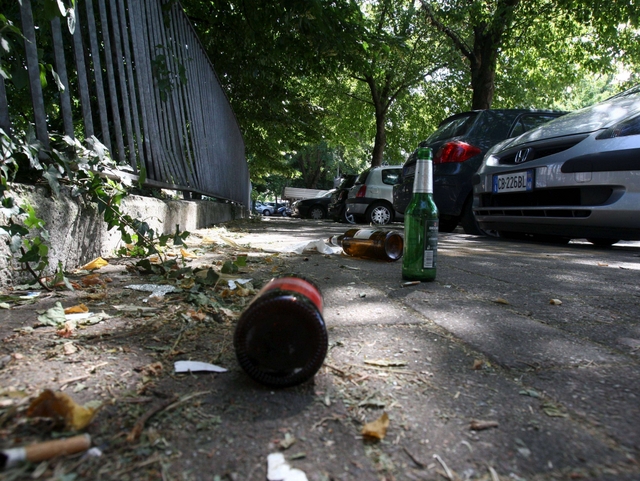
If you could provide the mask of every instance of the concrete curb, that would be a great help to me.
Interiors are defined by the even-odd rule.
[[[50,235],[49,252],[50,266],[57,267],[59,263],[66,269],[71,269],[87,262],[99,256],[110,256],[121,244],[120,234],[114,229],[109,232],[95,204],[88,204],[66,191],[55,197],[51,195],[49,189],[41,186],[14,185],[14,191],[19,203],[27,203],[34,207],[38,216],[45,221],[45,228]],[[158,234],[169,234],[175,232],[177,224],[181,231],[191,231],[248,216],[248,210],[235,204],[203,200],[166,200],[135,195],[130,195],[122,201],[122,211],[147,223]],[[0,246],[0,285],[5,286],[32,278],[10,257],[10,250],[3,241]]]

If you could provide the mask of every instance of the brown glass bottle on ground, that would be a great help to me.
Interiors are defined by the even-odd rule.
[[[395,261],[401,258],[403,253],[403,235],[397,232],[367,229],[351,229],[339,236],[334,236],[329,239],[331,244],[341,246],[346,254],[355,257],[388,261]]]
[[[299,277],[288,276],[272,280],[262,289],[241,315],[234,334],[234,347],[239,364],[252,379],[263,384],[276,387],[285,387],[299,384],[313,377],[322,365],[327,352],[328,342],[326,327],[322,316],[323,298],[318,288],[308,281]]]

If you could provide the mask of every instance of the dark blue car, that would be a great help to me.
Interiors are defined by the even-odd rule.
[[[440,216],[440,231],[452,232],[460,222],[466,234],[477,234],[481,233],[472,211],[473,194],[472,185],[472,177],[479,167],[486,152],[499,141],[519,135],[537,126],[564,114],[566,112],[519,109],[470,111],[454,115],[442,121],[437,130],[421,143],[418,147],[431,147],[433,155],[434,179],[433,177],[434,197]],[[400,214],[404,212],[412,196],[417,149],[408,158],[402,168],[402,179],[393,189],[393,206]]]

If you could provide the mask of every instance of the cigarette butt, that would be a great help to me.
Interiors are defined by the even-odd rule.
[[[23,461],[38,462],[50,459],[54,457],[73,454],[87,450],[91,445],[91,438],[89,434],[84,434],[68,438],[33,444],[25,447],[8,449],[0,452],[0,460],[5,468],[13,467]]]

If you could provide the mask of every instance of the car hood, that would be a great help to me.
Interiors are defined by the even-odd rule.
[[[599,130],[608,128],[628,117],[640,112],[640,92],[636,91],[634,94],[617,96],[593,105],[567,114],[531,130],[513,139],[508,143],[510,147],[539,140],[584,133],[589,133]]]

